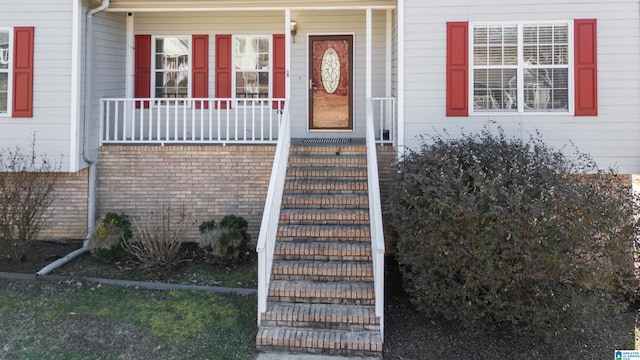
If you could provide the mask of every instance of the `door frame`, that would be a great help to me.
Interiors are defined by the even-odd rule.
[[[307,95],[307,132],[354,132],[354,111],[355,113],[354,94],[356,81],[355,80],[355,54],[356,36],[355,32],[338,32],[336,33],[311,33],[307,34],[307,49],[306,53],[307,71],[306,83]],[[349,69],[349,74],[350,82],[348,98],[349,108],[349,123],[347,128],[312,128],[313,112],[313,93],[310,86],[312,79],[313,66],[312,47],[312,38],[319,40],[324,40],[346,38],[350,38],[351,44],[349,51],[350,60]]]

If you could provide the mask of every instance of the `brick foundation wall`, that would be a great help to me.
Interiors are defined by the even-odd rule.
[[[87,212],[88,168],[75,173],[66,173],[60,174],[56,188],[56,198],[48,210],[49,217],[49,221],[39,234],[38,239],[43,240],[69,240],[84,239],[87,234]]]
[[[148,215],[150,211],[158,212],[165,204],[178,209],[183,203],[190,220],[189,230],[184,237],[184,241],[196,241],[198,234],[198,225],[203,221],[212,219],[219,220],[225,215],[233,214],[245,217],[249,224],[249,230],[254,244],[257,240],[276,146],[264,145],[238,145],[236,146],[103,146],[100,150],[100,160],[98,164],[97,205],[96,221],[100,221],[107,212],[125,213],[131,217],[140,218]]]

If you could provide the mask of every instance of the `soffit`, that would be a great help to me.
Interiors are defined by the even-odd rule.
[[[107,11],[128,11],[132,12],[141,11],[173,11],[232,10],[271,10],[286,9],[299,10],[308,9],[312,10],[317,9],[363,9],[367,8],[380,9],[391,9],[396,7],[396,0],[352,0],[346,1],[324,0],[277,0],[273,1],[265,0],[260,1],[254,0],[243,1],[241,0],[196,0],[111,0],[110,5]],[[100,1],[94,0],[97,5]]]

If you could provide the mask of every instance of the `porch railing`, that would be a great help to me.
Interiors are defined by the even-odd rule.
[[[149,143],[154,144],[181,143],[217,143],[222,144],[245,143],[276,143],[280,134],[280,125],[287,102],[283,99],[236,99],[186,98],[174,99],[108,98],[101,100],[100,113],[100,136],[101,144],[110,144]]]
[[[396,117],[396,100],[392,97],[376,97],[367,102],[372,104],[369,110],[373,117],[374,131],[376,141],[380,144],[390,144],[395,145],[396,143],[397,126]]]
[[[291,142],[290,127],[289,105],[287,101],[282,113],[282,122],[280,126],[281,135],[278,139],[274,159],[268,191],[258,240],[256,250],[258,254],[258,325],[260,325],[261,318],[261,314],[266,312],[269,283],[273,261],[274,250],[275,246],[279,220],[281,203],[284,190],[285,180],[290,146]]]
[[[382,218],[380,191],[378,175],[378,167],[374,121],[374,113],[372,108],[375,100],[370,98],[367,102],[366,133],[367,163],[370,222],[371,243],[372,249],[375,298],[375,313],[380,319],[380,331],[382,337],[384,329],[384,265],[385,245]]]

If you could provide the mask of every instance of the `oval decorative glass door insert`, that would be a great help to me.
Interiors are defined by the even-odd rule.
[[[337,89],[339,84],[340,78],[340,63],[338,55],[336,51],[332,48],[328,48],[324,53],[322,60],[321,71],[321,76],[323,85],[327,93],[334,93]]]

